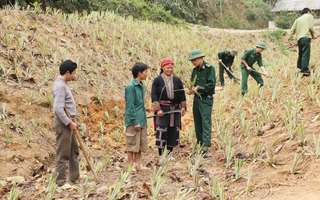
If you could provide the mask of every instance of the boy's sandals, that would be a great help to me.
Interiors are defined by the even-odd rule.
[[[144,171],[150,169],[147,167],[142,166],[139,170],[140,171]]]
[[[141,165],[140,169],[134,168],[134,170],[133,168],[131,172],[134,173],[142,171],[148,170],[149,168],[142,166]]]

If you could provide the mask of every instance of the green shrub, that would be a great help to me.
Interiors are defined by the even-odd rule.
[[[173,17],[172,16],[170,12],[165,10],[162,5],[158,5],[149,3],[143,0],[130,0],[124,1],[112,0],[111,0],[104,2],[103,7],[108,10],[114,11],[120,15],[125,16],[131,16],[134,18],[142,20],[148,20],[164,22],[171,24],[175,24],[178,20]]]
[[[252,23],[256,21],[258,17],[258,16],[254,11],[253,9],[250,9],[246,10],[245,14],[246,18],[248,21],[248,22]]]
[[[284,29],[290,29],[293,24],[296,18],[297,18],[301,15],[297,12],[292,12],[282,11],[276,16],[274,21],[277,27]]]

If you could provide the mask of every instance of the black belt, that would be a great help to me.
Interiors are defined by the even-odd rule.
[[[213,99],[213,95],[200,95],[202,99],[203,98]],[[200,97],[196,95],[194,95],[197,97]]]

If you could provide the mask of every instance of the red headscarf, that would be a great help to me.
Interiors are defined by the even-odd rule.
[[[162,62],[160,67],[163,68],[165,66],[169,65],[170,64],[174,65],[174,64],[173,60],[169,58],[165,58]]]

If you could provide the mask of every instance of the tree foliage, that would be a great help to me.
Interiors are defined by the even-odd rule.
[[[185,21],[191,23],[205,25],[213,27],[222,28],[247,29],[253,29],[266,28],[269,20],[272,20],[273,16],[269,4],[273,4],[275,1],[259,0],[177,0],[37,0],[44,10],[47,6],[60,9],[64,12],[71,13],[76,11],[80,13],[84,11],[89,12],[103,10],[109,10],[124,16],[132,16],[137,19],[145,20],[145,19],[164,22],[172,24],[176,23],[179,21]],[[34,0],[0,0],[0,6],[11,5],[16,3],[23,8],[34,3]]]
[[[274,21],[277,27],[284,29],[290,29],[293,24],[295,20],[296,19],[300,16],[299,12],[287,12],[283,11],[277,14],[279,15],[276,16]]]

